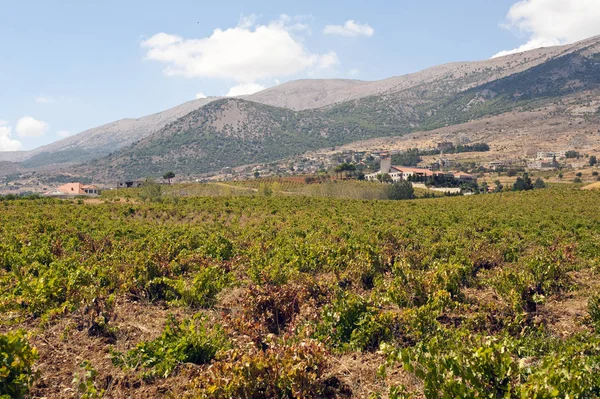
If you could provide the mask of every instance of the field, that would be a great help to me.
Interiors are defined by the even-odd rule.
[[[144,202],[134,197],[119,201],[122,191],[96,202],[41,199],[0,201],[0,397],[82,398],[164,397],[203,398],[591,398],[600,397],[600,211],[600,192],[559,186],[526,192],[394,201],[268,194],[263,187],[196,186],[174,188],[158,202]],[[273,191],[295,191],[294,185]]]

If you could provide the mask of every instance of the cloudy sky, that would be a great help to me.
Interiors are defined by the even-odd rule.
[[[600,33],[600,0],[454,0],[408,0],[280,1],[128,0],[20,0],[0,2],[0,151],[31,149],[108,122],[128,117],[138,117],[163,110],[195,98],[247,94],[291,80],[302,78],[341,78],[373,80],[409,73],[447,62],[484,59],[539,47],[571,43]]]

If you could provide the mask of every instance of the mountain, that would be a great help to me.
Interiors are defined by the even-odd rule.
[[[419,130],[429,130],[517,110],[525,111],[565,97],[600,89],[600,36],[573,45],[539,50],[476,63],[463,63],[440,66],[419,73],[377,82],[342,81],[297,81],[270,89],[249,97],[214,101],[170,123],[159,131],[88,166],[95,176],[117,176],[137,178],[172,170],[179,174],[195,174],[217,170],[223,167],[274,161],[320,148],[340,145],[371,138],[401,135]],[[286,107],[274,106],[283,102]]]
[[[531,107],[569,95],[592,90],[599,86],[600,66],[600,36],[570,45],[546,48],[483,61],[446,64],[412,74],[371,82],[352,80],[300,80],[279,85],[252,95],[229,99],[212,98],[193,101],[160,113],[137,119],[126,119],[96,128],[26,153],[0,155],[0,160],[19,161],[26,167],[39,167],[52,164],[87,162],[83,170],[92,170],[98,174],[103,168],[127,177],[141,177],[169,168],[181,173],[191,174],[217,170],[221,167],[276,160],[317,148],[338,145],[369,138],[400,135],[418,130],[427,130],[468,121],[517,109]]]
[[[76,163],[107,155],[112,151],[123,147],[141,139],[159,130],[169,123],[215,100],[217,98],[207,98],[190,101],[168,110],[137,119],[124,119],[97,127],[28,152],[14,152],[3,155],[0,151],[0,160],[22,162],[23,166],[33,168],[51,164]]]

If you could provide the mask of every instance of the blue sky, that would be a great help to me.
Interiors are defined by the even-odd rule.
[[[600,9],[598,0],[497,0],[347,1],[202,1],[182,0],[160,1],[19,0],[0,2],[0,150],[31,149],[99,125],[127,117],[139,117],[166,109],[192,99],[200,93],[211,96],[244,93],[298,78],[345,78],[373,80],[409,73],[447,62],[486,59],[500,52],[573,42],[600,33]]]

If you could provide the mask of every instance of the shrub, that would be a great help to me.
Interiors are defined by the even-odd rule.
[[[270,333],[279,334],[291,323],[299,312],[302,304],[315,294],[310,292],[305,286],[294,284],[286,284],[281,286],[271,285],[259,286],[253,285],[249,287],[247,295],[244,299],[244,313],[247,318],[264,326]]]
[[[402,180],[397,182],[396,182],[391,185],[387,188],[387,199],[394,200],[399,200],[414,199],[414,189],[411,183],[407,181]]]
[[[518,372],[518,365],[511,356],[510,351],[514,345],[508,340],[502,340],[490,337],[468,336],[459,336],[448,339],[434,338],[426,342],[419,343],[415,347],[397,351],[392,350],[388,347],[383,347],[384,351],[389,351],[388,361],[400,360],[408,371],[413,373],[423,381],[425,397],[430,398],[512,398],[512,384]]]
[[[583,336],[568,340],[561,345],[560,351],[547,355],[537,364],[524,370],[528,374],[526,382],[517,387],[521,398],[550,398],[554,397],[569,398],[593,398],[598,397],[600,382],[600,339],[596,336]]]
[[[191,397],[222,399],[235,398],[316,398],[331,397],[332,385],[340,385],[338,382],[323,378],[326,367],[326,352],[322,344],[312,341],[304,341],[290,346],[270,345],[268,349],[264,351],[255,348],[248,353],[237,349],[228,351],[209,368],[204,370],[200,377],[193,381]]]
[[[179,364],[184,363],[204,364],[210,362],[219,351],[228,348],[228,342],[221,325],[209,325],[205,319],[185,319],[179,323],[171,315],[161,336],[152,341],[140,343],[136,347],[125,354],[115,351],[111,352],[113,364],[135,370],[144,369],[143,377],[148,378],[158,376],[166,378],[174,371]]]
[[[365,317],[369,316],[375,312],[373,308],[369,306],[368,301],[362,297],[358,295],[346,292],[341,292],[333,302],[325,307],[322,313],[321,322],[317,328],[317,334],[318,338],[329,341],[332,346],[338,348],[343,348],[347,347],[351,340],[353,332],[361,325]]]
[[[217,294],[229,284],[229,274],[224,271],[222,267],[218,266],[206,266],[198,272],[190,284],[183,280],[179,280],[174,284],[183,304],[193,308],[210,308],[215,304]]]
[[[15,398],[23,398],[27,393],[35,377],[33,369],[33,364],[38,357],[37,350],[30,345],[24,331],[20,330],[15,332],[10,332],[0,336],[0,397]]]
[[[582,183],[582,179],[580,177],[576,177],[573,179],[573,183],[578,184]]]
[[[77,397],[81,399],[98,399],[104,397],[105,390],[97,387],[96,380],[98,373],[88,360],[86,360],[80,364],[80,372],[73,380],[73,384],[77,393]]]
[[[596,330],[600,333],[600,295],[596,294],[589,299],[588,304],[588,312],[592,323]]]
[[[542,178],[537,178],[534,184],[534,189],[541,189],[546,188],[546,185]]]
[[[138,193],[139,198],[143,201],[156,202],[160,202],[162,198],[162,189],[160,185],[155,182],[151,180],[146,180],[142,186],[139,190],[139,195]]]

